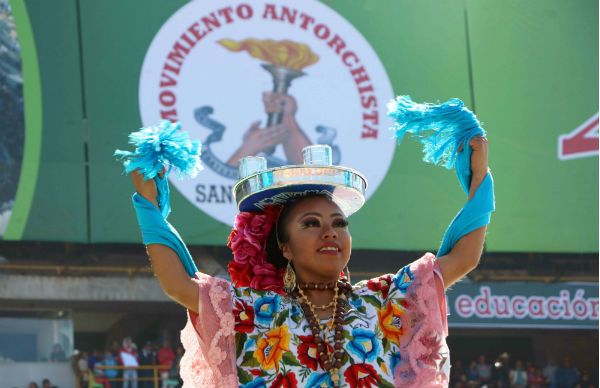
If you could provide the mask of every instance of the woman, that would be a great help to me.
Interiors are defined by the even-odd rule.
[[[449,359],[445,338],[447,334],[444,289],[459,280],[477,265],[482,251],[487,222],[479,219],[448,240],[451,247],[439,257],[428,254],[393,275],[387,275],[351,286],[348,280],[348,266],[352,244],[347,218],[364,203],[364,191],[331,181],[328,186],[310,188],[311,195],[302,194],[307,177],[289,180],[277,189],[277,193],[259,189],[237,201],[241,212],[238,216],[228,245],[233,249],[234,259],[229,268],[234,284],[199,273],[192,279],[195,268],[183,244],[164,219],[169,211],[166,178],[147,180],[134,170],[132,177],[137,193],[134,202],[152,265],[163,289],[170,297],[188,309],[191,323],[182,333],[182,340],[187,347],[182,366],[182,374],[192,386],[242,386],[246,387],[339,386],[363,387],[378,386],[448,386]],[[468,185],[469,200],[475,197],[482,182],[490,184],[487,162],[487,141],[482,137],[463,137],[463,143],[456,142],[455,153],[463,153],[468,159]],[[310,166],[302,172],[310,178],[312,173],[323,179],[322,169],[342,170],[360,182],[361,174],[339,167]],[[343,189],[354,189],[352,199],[336,195]],[[261,212],[244,212],[248,204]],[[252,178],[251,174],[239,182],[236,189]],[[288,175],[299,171],[292,166],[285,171]]]

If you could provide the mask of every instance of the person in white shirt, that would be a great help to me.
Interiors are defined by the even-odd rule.
[[[556,362],[552,359],[548,359],[546,366],[543,369],[542,373],[545,379],[545,382],[553,386],[555,382],[555,375],[557,368]]]
[[[523,369],[523,365],[521,360],[516,360],[515,368],[510,371],[509,376],[511,387],[518,388],[526,388],[528,379],[527,376],[527,372]]]
[[[483,383],[488,383],[491,379],[491,366],[490,364],[486,362],[486,359],[484,355],[480,355],[479,357],[479,361],[477,365],[477,369],[479,374],[480,381]]]
[[[123,370],[123,388],[137,388],[137,369],[127,369],[127,367],[131,368],[135,368],[139,366],[137,347],[129,336],[123,339],[123,346],[120,351],[119,356],[121,363],[126,369]]]

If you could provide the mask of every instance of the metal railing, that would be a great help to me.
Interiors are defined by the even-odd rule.
[[[117,273],[125,273],[130,277],[136,274],[153,274],[151,268],[144,266],[138,266],[134,267],[128,266],[92,266],[70,265],[52,265],[30,264],[22,264],[2,263],[0,266],[0,271],[4,270],[8,271],[35,272],[49,272],[61,275],[68,273],[92,273],[96,274]]]
[[[165,369],[165,366],[157,365],[144,365],[135,367],[127,366],[112,366],[98,365],[93,368],[95,369],[104,371],[111,370],[116,370],[120,371],[129,370],[137,370],[139,375],[139,370],[152,370],[152,377],[137,377],[134,379],[126,379],[122,377],[109,378],[104,375],[96,376],[90,369],[88,382],[89,388],[104,387],[104,382],[113,382],[136,381],[138,382],[147,381],[153,382],[154,388],[158,388],[161,387],[162,381],[160,375],[160,371]]]
[[[0,263],[0,271],[29,272],[40,272],[53,273],[57,275],[62,275],[76,273],[101,274],[119,273],[126,274],[131,277],[137,274],[152,275],[154,271],[148,266],[93,266],[71,265],[54,265]],[[479,269],[470,274],[469,277],[475,281],[493,280],[498,281],[534,281],[550,283],[551,282],[569,282],[578,281],[597,282],[598,278],[597,274],[562,275],[562,274],[550,275],[534,275],[521,270]],[[351,274],[357,280],[374,278],[381,275],[382,273],[366,271],[352,271]]]

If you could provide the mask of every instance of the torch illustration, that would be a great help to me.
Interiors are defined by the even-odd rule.
[[[224,39],[218,42],[224,47],[231,51],[236,52],[246,51],[251,56],[266,62],[261,64],[264,69],[270,73],[273,78],[273,92],[287,94],[292,81],[296,78],[307,75],[301,70],[319,61],[319,57],[311,51],[310,47],[304,44],[286,40],[279,41],[267,40],[247,39],[237,42],[232,40]],[[267,127],[281,123],[283,118],[283,112],[274,112],[268,114],[267,121]],[[270,156],[275,150],[271,149],[264,152]]]

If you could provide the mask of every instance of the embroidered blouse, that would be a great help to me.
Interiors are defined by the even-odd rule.
[[[199,314],[190,313],[188,323],[182,332],[182,339],[186,352],[181,362],[181,371],[186,387],[333,387],[330,376],[323,368],[317,356],[315,342],[302,309],[297,301],[273,292],[233,287],[229,282],[198,273],[200,299]],[[449,353],[446,343],[447,328],[444,286],[434,255],[429,253],[418,260],[402,268],[395,274],[389,274],[356,284],[349,298],[350,308],[346,315],[343,328],[344,350],[343,365],[340,369],[341,385],[349,387],[447,387],[450,366]],[[331,336],[328,343],[334,343]]]

